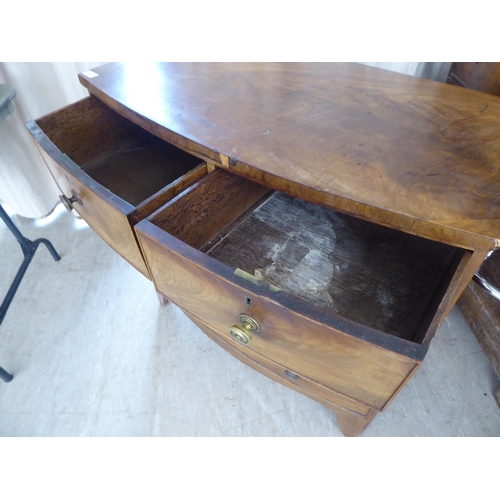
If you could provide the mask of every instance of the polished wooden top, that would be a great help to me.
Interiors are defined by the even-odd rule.
[[[247,177],[308,200],[329,206],[390,227],[471,249],[498,247],[500,243],[500,98],[479,92],[357,64],[339,63],[216,63],[113,64],[93,69],[97,76],[80,75],[81,82],[93,94],[129,118],[156,134],[197,155]]]

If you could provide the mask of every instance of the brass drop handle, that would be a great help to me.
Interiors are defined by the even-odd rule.
[[[81,206],[83,204],[73,189],[71,192],[73,197],[69,198],[67,197],[63,194],[59,196],[59,198],[64,207],[70,212],[74,209],[73,204],[78,202]]]
[[[241,314],[239,318],[241,325],[237,324],[232,325],[229,329],[230,334],[234,340],[244,345],[251,344],[252,336],[250,332],[254,332],[259,331],[260,327],[259,323],[254,319],[246,315]]]

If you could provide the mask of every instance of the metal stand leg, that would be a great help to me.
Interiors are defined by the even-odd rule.
[[[13,378],[13,376],[0,367],[0,379],[7,383],[11,381]]]
[[[51,243],[51,242],[44,238],[42,238],[32,241],[23,236],[22,234],[12,221],[0,204],[0,216],[21,246],[24,255],[24,259],[5,297],[0,307],[0,325],[4,318],[18,288],[39,245],[44,244],[55,261],[59,261],[61,258]],[[0,378],[6,382],[12,381],[12,376],[0,367]]]

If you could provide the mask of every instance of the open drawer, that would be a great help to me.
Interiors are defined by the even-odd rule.
[[[62,193],[61,199],[68,209],[74,209],[101,238],[144,275],[150,277],[135,236],[132,226],[153,212],[208,173],[205,162],[165,142],[129,121],[94,97],[90,96],[67,107],[26,124]]]
[[[432,320],[463,254],[464,250],[383,227],[285,195],[223,170],[216,169],[136,226],[136,232],[157,289],[168,298],[234,346],[236,341],[243,352],[271,360],[291,380],[306,379],[377,410],[383,409],[422,360],[425,353],[422,344],[430,332]]]

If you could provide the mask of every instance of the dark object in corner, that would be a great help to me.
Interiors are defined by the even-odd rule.
[[[52,244],[46,239],[42,238],[32,241],[23,236],[22,234],[12,221],[0,204],[0,216],[19,243],[24,255],[24,259],[5,297],[0,307],[0,324],[1,324],[20,284],[25,273],[38,247],[42,243],[45,245],[55,261],[59,261],[61,258],[56,251]],[[6,382],[10,382],[13,377],[0,367],[0,379]]]

